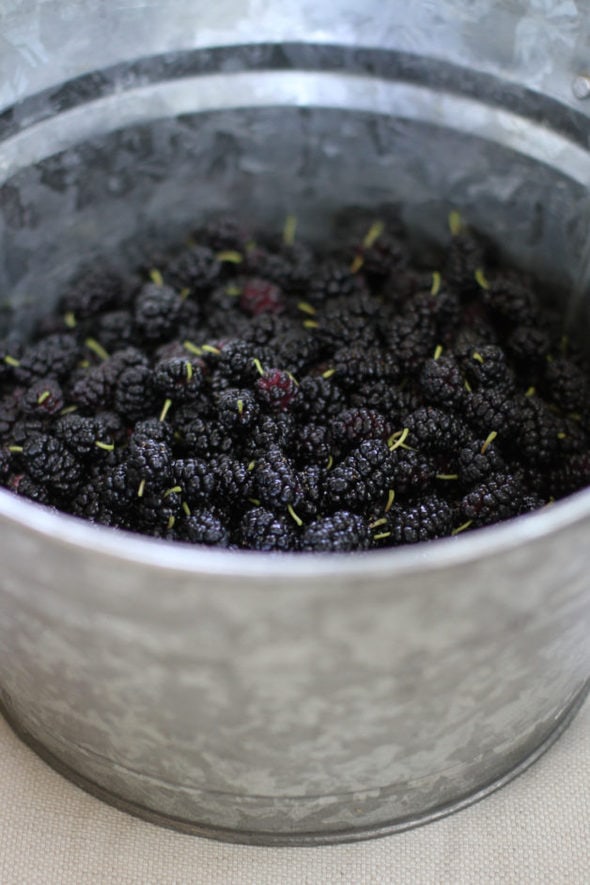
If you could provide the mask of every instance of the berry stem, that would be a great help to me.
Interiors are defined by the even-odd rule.
[[[219,262],[238,264],[242,262],[243,256],[238,252],[234,250],[225,250],[217,253],[216,257]]]
[[[303,521],[297,514],[293,508],[292,504],[288,504],[287,509],[290,515],[299,528],[303,525]]]
[[[382,233],[384,229],[384,225],[382,221],[376,220],[378,221],[373,222],[366,234],[362,242],[363,248],[370,249]]]
[[[496,431],[492,431],[487,437],[482,446],[480,451],[483,456],[491,443],[495,440],[498,435]]]
[[[395,489],[389,489],[387,502],[384,509],[384,512],[387,513],[391,510],[395,499]]]
[[[490,290],[490,285],[484,273],[483,269],[479,268],[475,272],[474,276],[477,283],[482,289],[486,290]]]
[[[408,436],[410,431],[408,427],[405,427],[404,429],[393,434],[391,436],[388,441],[388,445],[391,452],[392,451],[403,445]]]
[[[474,520],[469,520],[464,523],[451,531],[451,535],[455,536],[456,535],[468,529],[471,525],[473,521]]]
[[[285,246],[289,247],[294,244],[297,227],[297,219],[295,215],[290,214],[286,217],[283,229],[283,242]]]
[[[172,400],[168,398],[165,401],[161,412],[159,418],[159,422],[164,422],[167,416],[169,411],[172,404]]]
[[[101,359],[105,361],[109,359],[109,354],[105,349],[95,338],[90,337],[85,340],[85,346],[94,353]]]
[[[202,349],[189,340],[184,340],[183,345],[184,349],[193,354],[198,356],[202,356]]]
[[[164,492],[163,497],[164,498],[166,498],[173,494],[176,494],[182,492],[182,487],[177,485],[170,488]]]
[[[458,235],[463,229],[463,223],[461,215],[457,210],[452,210],[448,216],[448,223],[451,234],[454,237]]]
[[[364,263],[364,259],[361,254],[357,254],[354,258],[350,265],[350,272],[353,274],[357,273],[362,267]]]

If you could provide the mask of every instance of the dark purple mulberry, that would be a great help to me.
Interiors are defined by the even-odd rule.
[[[383,533],[389,532],[390,536],[386,541],[388,546],[393,545],[410,544],[432,540],[449,534],[452,527],[452,511],[447,501],[437,495],[433,494],[419,500],[402,505],[394,505],[388,517],[387,527],[383,529]]]
[[[383,440],[366,440],[340,463],[327,473],[325,482],[324,505],[326,510],[337,510],[347,507],[353,510],[362,510],[369,505],[376,505],[381,501],[385,501],[392,484],[393,470],[390,450]]]
[[[209,510],[204,509],[195,511],[182,522],[181,539],[194,544],[219,547],[227,547],[230,539],[228,530],[217,516]]]
[[[461,508],[464,518],[478,525],[486,525],[504,520],[517,515],[522,511],[524,492],[522,485],[513,475],[504,473],[490,475],[484,482],[466,494],[461,503]]]
[[[182,307],[182,301],[178,294],[169,286],[147,283],[141,289],[135,301],[135,322],[139,332],[147,341],[152,343],[165,340],[175,332]]]
[[[301,537],[301,550],[309,552],[343,552],[362,551],[368,549],[370,542],[370,534],[368,526],[362,516],[346,511],[338,511],[332,515],[318,519],[305,527]]]
[[[57,492],[65,494],[72,494],[76,492],[82,476],[82,469],[78,460],[62,441],[53,436],[45,434],[37,434],[24,441],[23,447],[22,458],[30,477],[37,482],[50,487]]]
[[[260,551],[278,551],[285,552],[297,549],[297,539],[291,522],[285,517],[276,514],[262,507],[256,507],[247,511],[241,519],[238,531],[239,540],[242,547]]]

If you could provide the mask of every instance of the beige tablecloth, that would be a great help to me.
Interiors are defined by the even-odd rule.
[[[330,885],[388,883],[393,885],[527,883],[534,885],[590,885],[590,706],[588,702],[563,737],[536,765],[507,787],[469,809],[431,825],[396,836],[359,844],[311,849],[269,849],[226,845],[163,830],[114,810],[87,795],[52,771],[15,737],[0,719],[0,885],[84,885],[90,883],[125,885],[193,885]]]

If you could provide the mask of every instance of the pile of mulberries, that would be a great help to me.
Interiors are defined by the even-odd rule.
[[[449,242],[434,270],[417,266],[401,233],[377,222],[330,252],[318,253],[294,239],[294,219],[289,219],[282,239],[258,237],[227,219],[194,232],[188,246],[129,277],[103,267],[82,273],[65,291],[54,314],[44,317],[28,339],[11,332],[0,341],[0,483],[18,495],[106,526],[199,545],[267,551],[365,551],[452,536],[538,509],[590,483],[589,371],[583,354],[563,332],[559,316],[543,305],[533,280],[491,262],[480,239],[453,215]]]

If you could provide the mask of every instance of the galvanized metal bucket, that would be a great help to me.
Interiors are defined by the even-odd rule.
[[[273,556],[192,549],[94,527],[1,492],[0,688],[4,713],[30,744],[80,785],[133,812],[189,832],[267,844],[331,842],[398,830],[459,808],[501,784],[537,757],[563,728],[581,701],[590,671],[589,490],[538,513],[461,538],[363,556]],[[344,206],[399,212],[417,236],[440,240],[452,206],[504,247],[510,258],[570,287],[574,315],[585,317],[590,166],[586,68],[590,14],[550,3],[520,13],[512,3],[474,2],[356,3],[197,4],[184,0],[107,7],[77,0],[5,0],[0,20],[0,289],[11,304],[8,323],[23,323],[50,305],[76,266],[106,252],[125,264],[135,259],[137,241],[166,243],[209,214],[230,208],[271,228],[293,211],[309,237],[328,238],[334,218]]]

